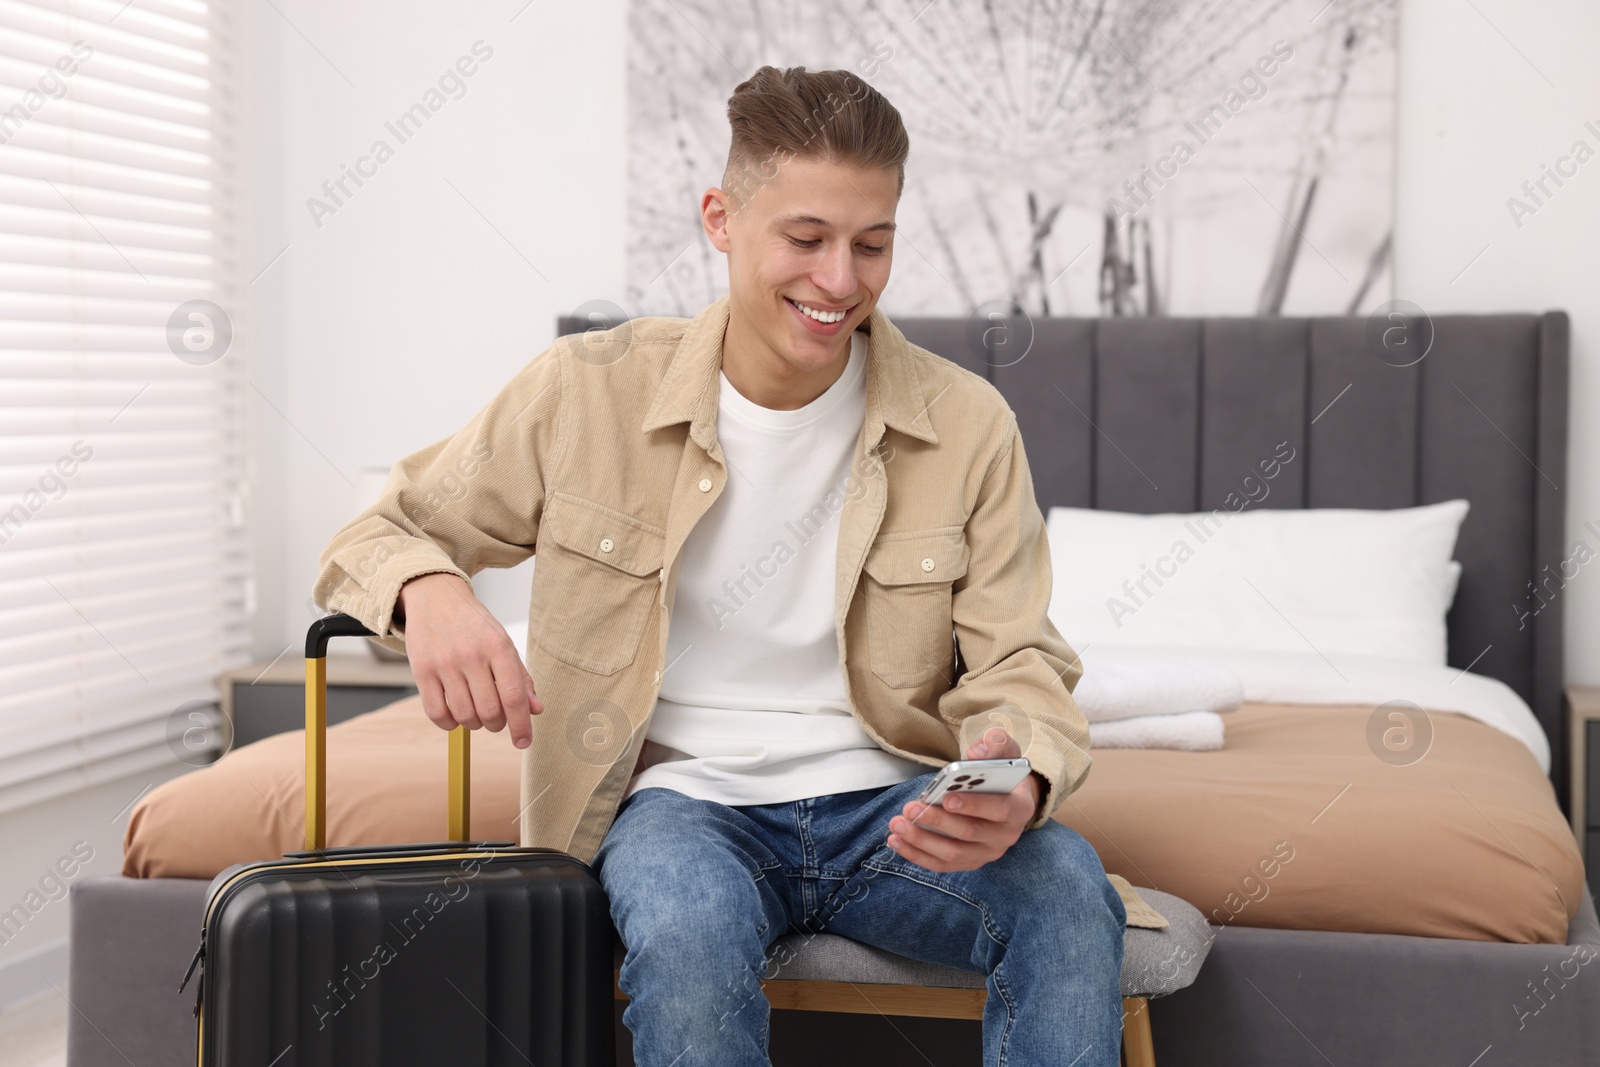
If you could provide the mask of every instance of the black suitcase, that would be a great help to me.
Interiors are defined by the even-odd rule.
[[[313,622],[307,637],[306,850],[268,861],[234,864],[210,882],[200,944],[182,985],[201,967],[195,1007],[198,1063],[203,1067],[439,1067],[443,1065],[614,1067],[614,930],[603,888],[585,863],[557,850],[469,840],[469,731],[460,726],[449,733],[451,842],[325,848],[326,645],[330,637],[371,635],[356,619],[336,613]]]

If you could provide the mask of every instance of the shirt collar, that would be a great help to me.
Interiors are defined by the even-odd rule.
[[[730,297],[724,295],[690,320],[641,426],[642,433],[684,421],[691,422],[690,436],[709,453],[716,442],[717,380],[723,342],[730,316]],[[865,448],[870,451],[878,444],[886,426],[929,443],[938,443],[928,408],[935,398],[926,396],[909,343],[881,309],[875,305],[862,329],[868,332],[865,423]]]

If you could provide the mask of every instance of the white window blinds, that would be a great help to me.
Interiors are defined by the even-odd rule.
[[[189,712],[216,701],[218,672],[248,660],[248,544],[244,522],[244,357],[230,321],[239,296],[234,249],[233,5],[175,0],[0,0],[0,811],[195,755],[205,741]]]

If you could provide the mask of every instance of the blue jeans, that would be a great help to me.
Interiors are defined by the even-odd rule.
[[[984,1067],[1118,1067],[1122,1015],[1119,986],[1126,910],[1093,848],[1074,830],[1054,820],[1024,834],[1002,857],[972,871],[937,873],[903,858],[886,844],[889,820],[933,778],[933,770],[902,783],[772,804],[733,806],[697,799],[666,787],[645,787],[625,799],[591,866],[607,891],[613,921],[627,950],[617,981],[631,1000],[623,1012],[639,1067],[767,1067],[770,1007],[758,983],[771,975],[765,951],[789,932],[838,934],[903,956],[987,975],[987,999],[982,1026]]]

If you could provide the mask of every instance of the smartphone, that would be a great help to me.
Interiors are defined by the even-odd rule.
[[[939,804],[946,795],[956,792],[1009,793],[1027,777],[1033,768],[1026,757],[992,759],[958,760],[948,763],[936,774],[916,800],[931,807]],[[923,828],[948,836],[930,825]]]

